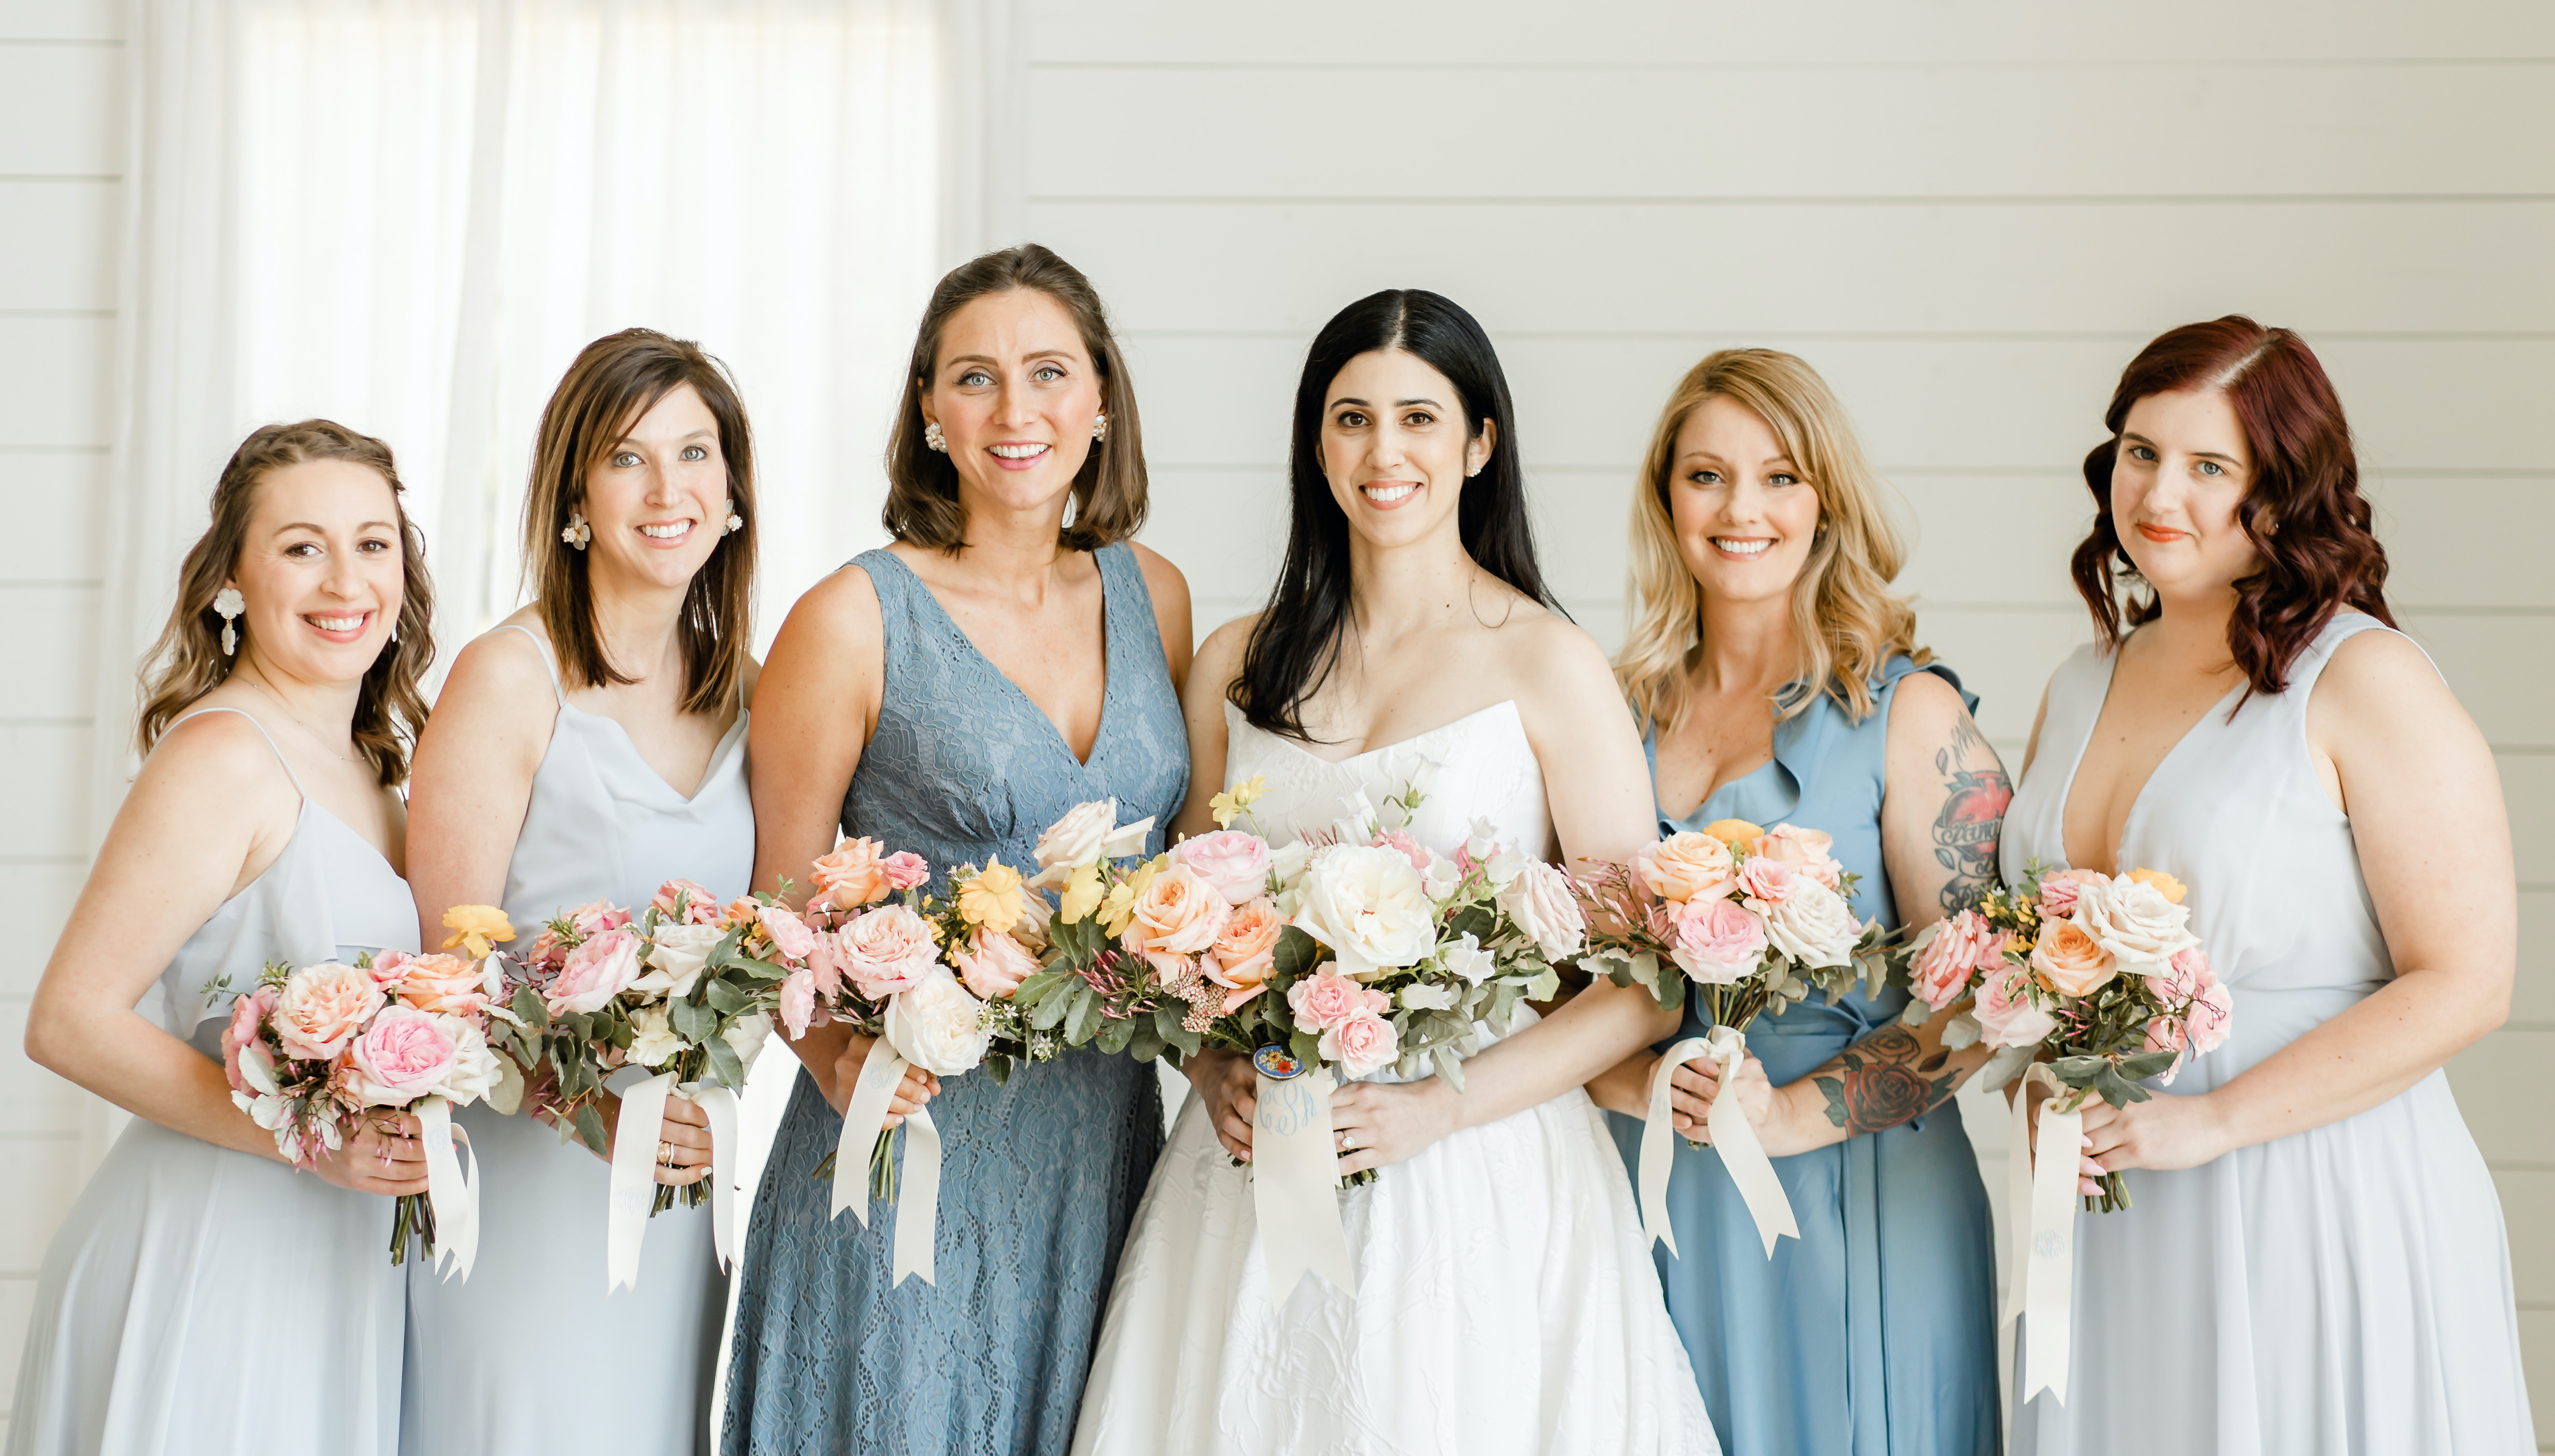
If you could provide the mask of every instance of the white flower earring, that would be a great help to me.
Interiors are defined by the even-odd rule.
[[[1108,422],[1105,412],[1096,415],[1091,433],[1092,439],[1096,442],[1105,441]]]
[[[592,537],[590,525],[579,511],[572,511],[570,524],[562,530],[560,537],[562,542],[581,551],[587,548]]]
[[[733,501],[726,502],[729,508],[722,525],[722,536],[732,534],[742,529],[744,523],[741,516],[733,508]]]
[[[235,620],[245,612],[244,596],[234,587],[226,586],[216,593],[211,609],[224,620],[221,638],[222,648],[226,657],[235,655],[237,639]]]
[[[947,447],[945,436],[940,425],[936,423],[926,423],[923,431],[923,441],[929,450],[946,453]]]

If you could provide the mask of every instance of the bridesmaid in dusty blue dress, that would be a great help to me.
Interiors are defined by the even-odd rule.
[[[1187,590],[1175,568],[1126,540],[1143,520],[1145,481],[1132,387],[1097,298],[1081,275],[1045,249],[1028,245],[980,258],[943,278],[925,311],[890,452],[889,547],[864,554],[799,600],[776,642],[760,688],[751,742],[758,838],[756,884],[791,880],[797,897],[840,832],[922,854],[937,872],[993,857],[1026,868],[1038,833],[1078,802],[1114,797],[1122,820],[1171,817],[1186,790],[1186,740],[1177,693],[1190,649]],[[1153,1067],[1086,1049],[1017,1071],[1005,1086],[981,1072],[940,1082],[910,1072],[897,1114],[927,1098],[944,1147],[932,1283],[891,1283],[892,1213],[828,1218],[830,1183],[810,1175],[834,1146],[868,1040],[826,1027],[793,1045],[804,1064],[766,1168],[740,1282],[722,1448],[727,1454],[1066,1452],[1118,1253],[1161,1143],[1161,1105]]]
[[[1840,406],[1806,363],[1768,350],[1732,350],[1710,356],[1687,375],[1656,429],[1633,516],[1636,600],[1618,674],[1646,723],[1662,833],[1733,819],[1825,831],[1843,868],[1860,876],[1855,912],[1887,925],[1926,923],[1967,903],[1992,876],[2008,778],[1968,713],[1975,699],[1913,643],[1913,612],[1886,590],[1904,555]],[[1820,997],[1758,1020],[1736,1087],[1773,1159],[1801,1230],[1768,1257],[1716,1152],[1676,1140],[1668,1209],[1682,1259],[1654,1249],[1665,1295],[1728,1454],[1818,1452],[1866,1456],[1995,1452],[1999,1443],[1992,1225],[1973,1151],[1950,1095],[1985,1055],[1944,1049],[1940,1015],[1913,1031],[1896,1024],[1908,996],[1896,989],[1825,1005]],[[1644,1052],[1592,1085],[1635,1172],[1652,1053]],[[1717,1088],[1713,1068],[1691,1062],[1671,1079],[1678,1132],[1694,1139]],[[1691,1011],[1680,1037],[1706,1030]]]

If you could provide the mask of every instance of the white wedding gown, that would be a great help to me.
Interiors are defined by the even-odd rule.
[[[1626,1169],[1586,1093],[1578,1089],[1489,1126],[1460,1131],[1343,1196],[1344,1229],[1360,1286],[1354,1297],[1308,1275],[1275,1308],[1257,1246],[1250,1175],[1222,1151],[1195,1097],[1184,1105],[1141,1206],[1121,1263],[1078,1421],[1074,1452],[1334,1456],[1718,1453],[1717,1442],[1643,1242]],[[1513,703],[1502,703],[1401,743],[1334,764],[1248,724],[1228,705],[1227,785],[1265,775],[1270,791],[1254,810],[1275,843],[1338,818],[1343,797],[1361,790],[1378,806],[1433,764],[1433,788],[1408,829],[1423,846],[1450,853],[1478,815],[1529,855],[1549,852],[1543,778]]]

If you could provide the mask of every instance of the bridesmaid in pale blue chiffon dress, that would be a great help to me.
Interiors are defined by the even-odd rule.
[[[1842,867],[1859,876],[1854,912],[1886,926],[1937,919],[1990,876],[2008,781],[1966,710],[1976,702],[1946,666],[1919,663],[1910,612],[1885,589],[1902,557],[1841,411],[1816,374],[1792,356],[1749,349],[1713,355],[1690,373],[1662,419],[1635,513],[1637,600],[1619,670],[1646,720],[1663,834],[1730,819],[1826,831]],[[1999,1446],[1992,1221],[1971,1144],[1950,1094],[1985,1057],[1941,1048],[1942,1016],[1915,1031],[1896,1025],[1909,997],[1893,989],[1826,1004],[1820,996],[1755,1022],[1739,1086],[1801,1228],[1768,1256],[1718,1153],[1675,1137],[1667,1207],[1681,1259],[1657,1245],[1653,1260],[1725,1450],[1733,1455],[1993,1453]],[[1592,1085],[1637,1178],[1642,1102],[1655,1055],[1642,1054]],[[1823,661],[1804,654],[1791,626],[1792,597],[1809,575],[1829,653]],[[1710,1067],[1692,1063],[1675,1075],[1678,1111],[1699,1116],[1716,1090]],[[1819,667],[1834,685],[1778,719]],[[1681,1038],[1707,1030],[1691,1005]]]
[[[786,875],[803,895],[811,859],[832,849],[838,832],[923,855],[940,877],[962,862],[1032,866],[1037,835],[1078,802],[1115,798],[1121,822],[1173,814],[1187,787],[1186,737],[1176,689],[1189,650],[1185,584],[1165,561],[1123,540],[1143,514],[1143,477],[1132,391],[1089,284],[1047,250],[1031,245],[979,259],[943,279],[927,311],[892,456],[888,523],[900,545],[866,553],[802,598],[775,643],[758,703],[753,745],[761,888]],[[820,1456],[824,1453],[1065,1453],[1120,1249],[1162,1140],[1156,1069],[1087,1048],[1015,1071],[1005,1086],[983,1070],[943,1080],[929,1110],[944,1145],[931,1283],[891,1280],[892,1208],[875,1205],[868,1226],[830,1212],[830,1182],[812,1175],[842,1135],[841,1110],[868,1044],[838,1027],[812,1030],[795,1047],[803,1063],[758,1192],[738,1296],[722,1448],[729,1456]]]

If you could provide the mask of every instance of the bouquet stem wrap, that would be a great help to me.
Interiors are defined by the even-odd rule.
[[[700,1106],[708,1120],[712,1140],[711,1196],[714,1248],[723,1268],[735,1259],[736,1219],[731,1161],[738,1144],[736,1098],[729,1089],[715,1084],[677,1083],[674,1072],[664,1072],[640,1083],[622,1095],[610,1168],[607,1244],[608,1291],[637,1285],[645,1232],[655,1198],[657,1148],[662,1138],[667,1097],[679,1092]]]
[[[1718,1066],[1722,1087],[1729,1087],[1746,1052],[1745,1032],[1731,1026],[1714,1026],[1705,1036],[1682,1039],[1670,1047],[1653,1073],[1640,1158],[1640,1203],[1644,1232],[1650,1242],[1664,1242],[1672,1256],[1679,1256],[1665,1202],[1672,1164],[1670,1094],[1671,1074],[1678,1067],[1701,1056]],[[1737,1096],[1718,1096],[1706,1118],[1711,1140],[1746,1203],[1769,1259],[1780,1236],[1799,1238],[1797,1223],[1778,1179]]]
[[[1319,1274],[1345,1293],[1356,1294],[1358,1282],[1348,1252],[1338,1204],[1338,1157],[1331,1117],[1332,1075],[1327,1068],[1315,1067],[1294,1078],[1278,1079],[1258,1073],[1254,1123],[1252,1174],[1255,1217],[1273,1306],[1282,1306],[1305,1273]]]
[[[437,1267],[447,1280],[456,1271],[465,1282],[474,1264],[479,1231],[475,1150],[471,1167],[465,1171],[456,1150],[470,1149],[467,1133],[451,1122],[449,1102],[442,1096],[428,1096],[416,1105],[428,1180],[427,1196],[435,1218]]]
[[[2023,1401],[2045,1389],[2063,1405],[2067,1395],[2072,1318],[2073,1242],[2082,1142],[2081,1095],[2066,1088],[2046,1064],[2034,1064],[2027,1069],[2013,1104],[2008,1183],[2008,1221],[2015,1234],[2004,1320],[2025,1314]],[[2041,1105],[2035,1152],[2029,1119],[2035,1105]]]
[[[909,1063],[883,1035],[872,1041],[847,1108],[836,1153],[829,1217],[850,1207],[864,1228],[868,1227],[868,1146],[874,1143]],[[933,1257],[941,1153],[935,1127],[926,1111],[918,1110],[905,1118],[906,1152],[897,1199],[891,1287],[911,1274],[935,1284]]]

